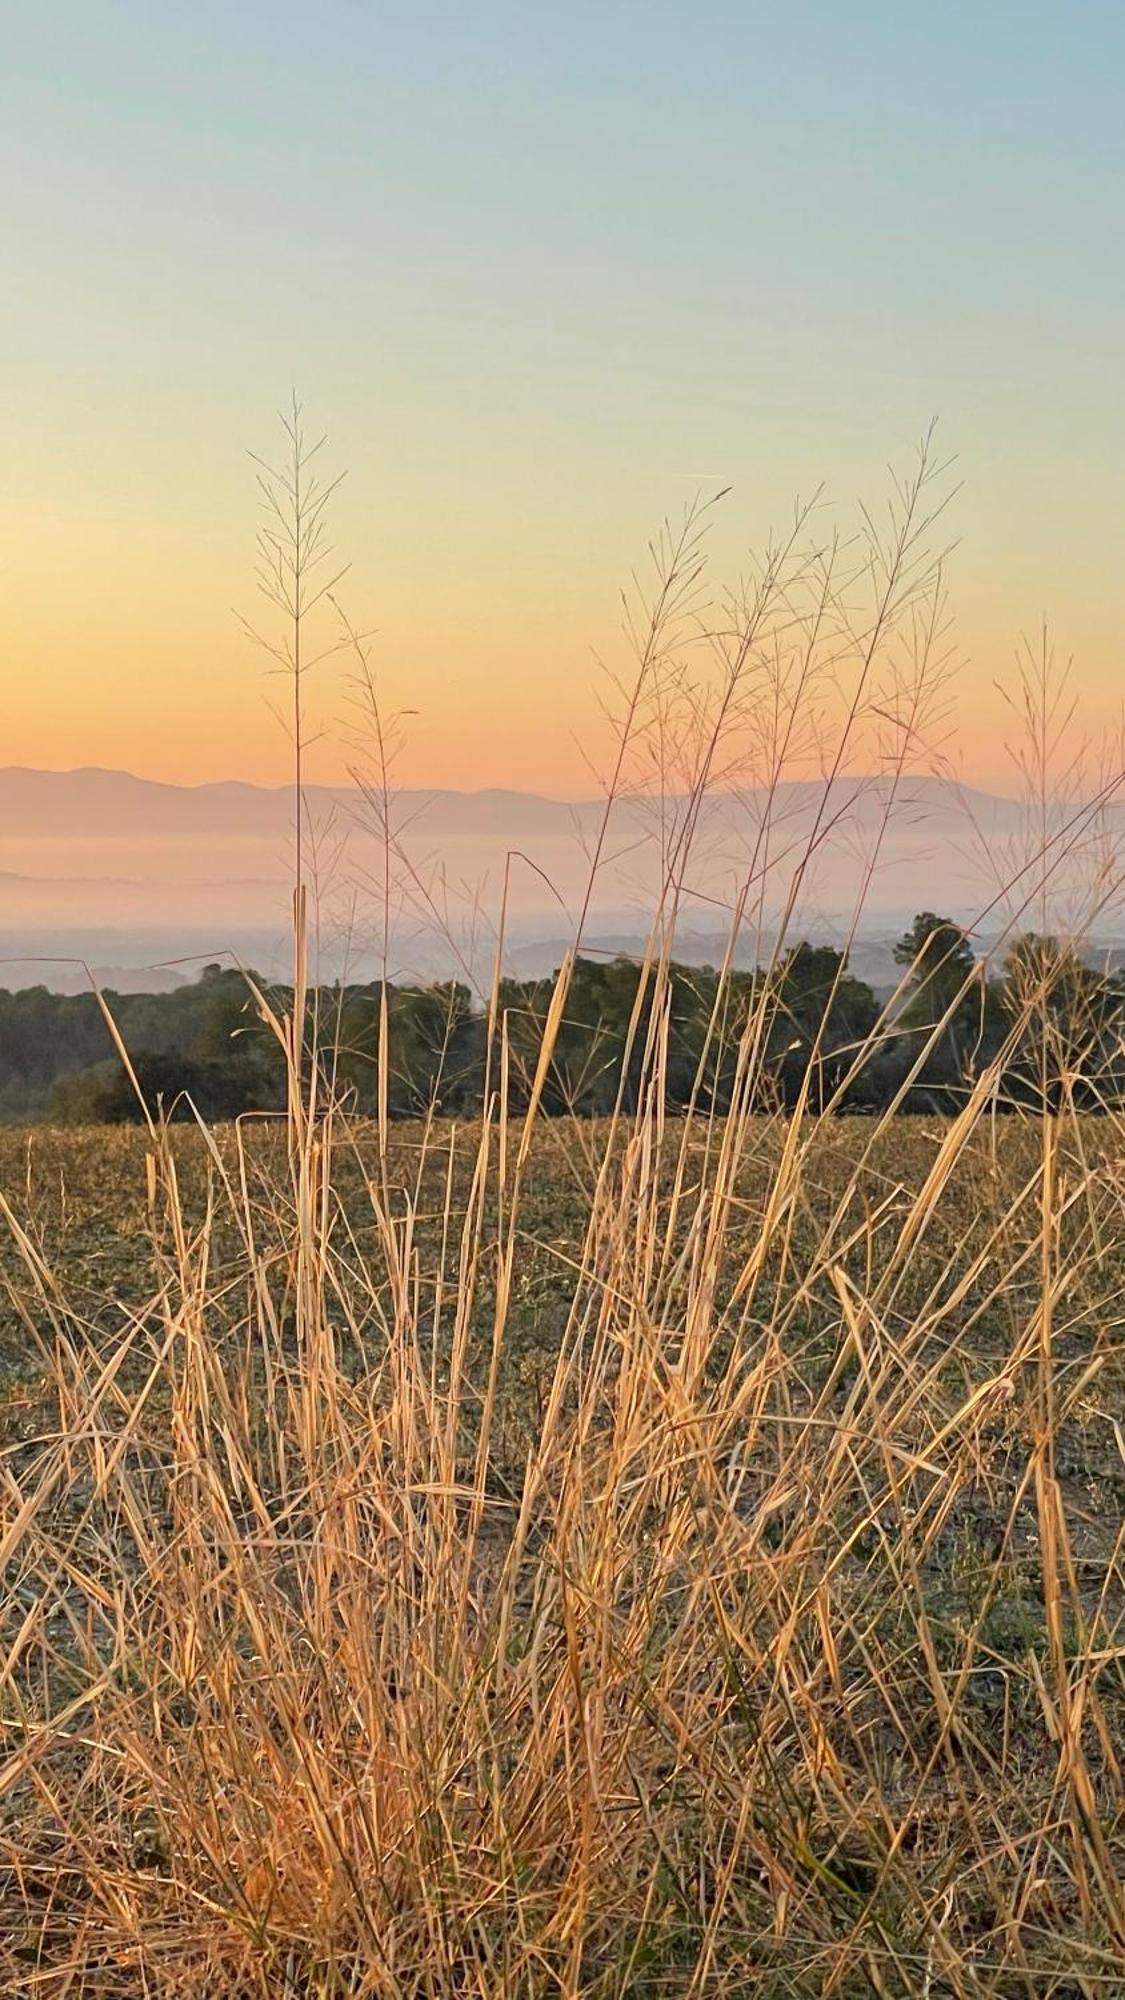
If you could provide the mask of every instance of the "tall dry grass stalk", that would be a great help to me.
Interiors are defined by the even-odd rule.
[[[775,973],[818,852],[839,827],[838,783],[878,736],[889,815],[945,698],[948,652],[931,461],[924,451],[885,532],[820,545],[804,515],[719,618],[706,606],[698,514],[657,546],[592,873],[607,853],[615,799],[644,782],[658,799],[662,884],[633,1027],[634,1100],[596,1128],[543,1119],[541,1102],[574,957],[563,963],[523,1117],[514,1116],[515,1053],[495,985],[485,1109],[471,1128],[429,1119],[400,1133],[351,1121],[333,1100],[331,1054],[279,1019],[298,1143],[277,1147],[252,1124],[187,1137],[154,1119],[143,1148],[151,1274],[147,1297],[95,1316],[6,1195],[8,1304],[29,1341],[41,1344],[56,1417],[3,1456],[0,1840],[4,1990],[23,1995],[562,1996],[1109,1996],[1122,1988],[1122,1538],[1083,1483],[1125,1446],[1111,1403],[1122,1372],[1116,1292],[1125,1201],[1120,1117],[1012,1116],[996,1139],[997,1058],[949,1121],[835,1118],[842,1087],[763,1114],[775,977],[731,1034],[722,983],[689,1114],[666,1116],[668,964],[712,790],[753,779],[755,809],[730,929],[756,925]],[[824,780],[817,814],[798,840],[770,802],[815,739]],[[717,1048],[734,1062],[733,1110],[719,1120],[704,1086]],[[879,859],[879,837],[857,854],[857,910]],[[849,1057],[853,1075],[877,1056],[894,1019]],[[384,763],[374,785],[392,864]]]

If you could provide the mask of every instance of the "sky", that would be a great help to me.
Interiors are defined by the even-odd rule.
[[[973,779],[1005,783],[1000,696],[1018,638],[1048,617],[1095,738],[1119,709],[1125,604],[1120,495],[1124,456],[1125,12],[1114,4],[737,4],[572,0],[566,5],[196,0],[189,9],[115,0],[43,0],[3,9],[0,364],[6,392],[0,538],[5,741],[0,764],[119,766],[164,779],[284,781],[289,750],[268,706],[277,693],[233,614],[254,615],[252,452],[272,452],[276,409],[298,388],[330,469],[348,469],[332,515],[349,615],[367,630],[387,705],[409,712],[402,782],[583,792],[600,740],[597,657],[615,657],[621,587],[661,518],[702,486],[731,486],[715,536],[720,569],[821,482],[847,521],[935,417],[962,484],[947,523],[958,544],[948,568],[962,667],[960,759]],[[349,762],[344,686],[327,667],[318,688],[312,776],[342,777]]]

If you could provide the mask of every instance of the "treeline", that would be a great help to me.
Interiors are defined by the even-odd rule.
[[[849,971],[846,955],[828,946],[799,942],[767,969],[726,974],[673,964],[658,973],[629,959],[575,961],[540,1088],[546,1113],[601,1114],[620,1104],[631,1110],[655,1076],[667,1107],[728,1111],[736,1096],[762,1109],[791,1107],[803,1097],[814,1109],[953,1111],[985,1070],[995,1067],[1001,1106],[1072,1100],[1082,1109],[1125,1100],[1125,983],[1087,967],[1072,947],[1035,934],[1017,940],[996,977],[987,978],[959,926],[926,911],[894,948],[903,984],[889,1005]],[[159,994],[58,996],[41,987],[0,994],[0,1117],[9,1122],[105,1123],[137,1119],[141,1108],[104,1013],[107,1007],[147,1103],[177,1115],[221,1119],[285,1109],[285,1058],[242,973],[211,965],[197,983]],[[501,982],[497,1031],[490,1048],[487,1019],[463,985],[324,987],[310,997],[306,1038],[332,1088],[361,1112],[375,1112],[383,1089],[391,1116],[470,1113],[502,1081],[513,1109],[522,1107],[536,1075],[557,982],[553,979]],[[292,992],[255,983],[278,1017],[292,1011]]]

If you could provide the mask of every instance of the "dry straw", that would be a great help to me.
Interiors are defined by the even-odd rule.
[[[1054,1050],[1069,1087],[1049,1110],[997,1116],[1004,1055],[982,1066],[953,1118],[837,1117],[847,1082],[819,1083],[819,1040],[796,1108],[771,1111],[768,1054],[782,998],[777,968],[825,844],[846,837],[843,781],[862,759],[881,758],[881,830],[856,857],[857,918],[889,823],[943,726],[950,664],[938,524],[948,486],[925,446],[882,527],[821,538],[818,508],[805,510],[729,599],[706,592],[706,507],[660,538],[640,594],[592,887],[626,792],[650,799],[661,874],[617,1111],[601,1124],[543,1117],[542,1099],[576,956],[566,957],[528,1074],[494,982],[485,1102],[476,1124],[389,1123],[387,1014],[374,1127],[337,1101],[330,1033],[307,1005],[306,830],[297,765],[296,1000],[286,1019],[255,995],[289,1065],[289,1145],[254,1125],[190,1132],[152,1115],[141,1145],[151,1264],[148,1296],[109,1311],[78,1294],[9,1190],[5,1287],[15,1324],[42,1348],[54,1415],[0,1460],[5,1601],[0,1671],[0,1967],[12,1995],[494,1996],[1106,1996],[1122,1993],[1122,1566],[1118,1524],[1089,1495],[1122,1488],[1117,1246],[1124,1221],[1119,1114],[1081,1120],[1072,1107],[1088,1050]],[[753,805],[725,964],[687,1114],[667,1116],[669,961],[714,791],[742,786]],[[301,416],[293,411],[283,475],[264,475],[266,592],[289,622],[273,651],[291,678],[297,756],[327,493],[308,488]],[[1003,886],[1017,910],[1073,870],[1110,793],[1076,794]],[[369,788],[397,894],[435,908],[396,843],[383,736]],[[749,927],[768,972],[741,1013],[729,1002],[734,943]],[[816,759],[822,785],[812,823],[786,821],[784,779]],[[1054,1032],[1041,965],[1011,1035]],[[845,1064],[853,1081],[897,1033],[895,1005]],[[720,1056],[733,1076],[731,1112],[719,1118],[706,1085]],[[379,708],[364,642],[345,627],[371,715]]]

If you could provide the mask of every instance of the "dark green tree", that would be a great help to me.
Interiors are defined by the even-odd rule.
[[[880,1014],[872,989],[848,971],[846,954],[830,946],[801,942],[790,949],[775,968],[767,998],[770,1023],[767,1047],[767,1087],[772,1081],[786,1106],[796,1102],[811,1066],[807,1101],[818,1111],[837,1095],[872,1036]],[[862,1070],[850,1094],[852,1102],[864,1102]]]
[[[894,947],[894,960],[908,975],[906,1002],[896,1022],[905,1039],[903,1051],[907,1065],[912,1065],[922,1049],[926,1049],[925,1061],[915,1086],[915,1094],[931,1108],[951,1110],[964,1094],[981,1050],[984,988],[976,977],[976,958],[970,938],[960,925],[931,911],[920,912]]]
[[[1125,1027],[1125,998],[1120,979],[1087,966],[1073,944],[1049,935],[1027,933],[1013,944],[1005,962],[1002,1003],[1017,1044],[1005,1071],[1005,1090],[1014,1101],[1057,1110],[1068,1103],[1078,1108],[1099,1109],[1120,1099],[1122,1088],[1122,1040]]]

